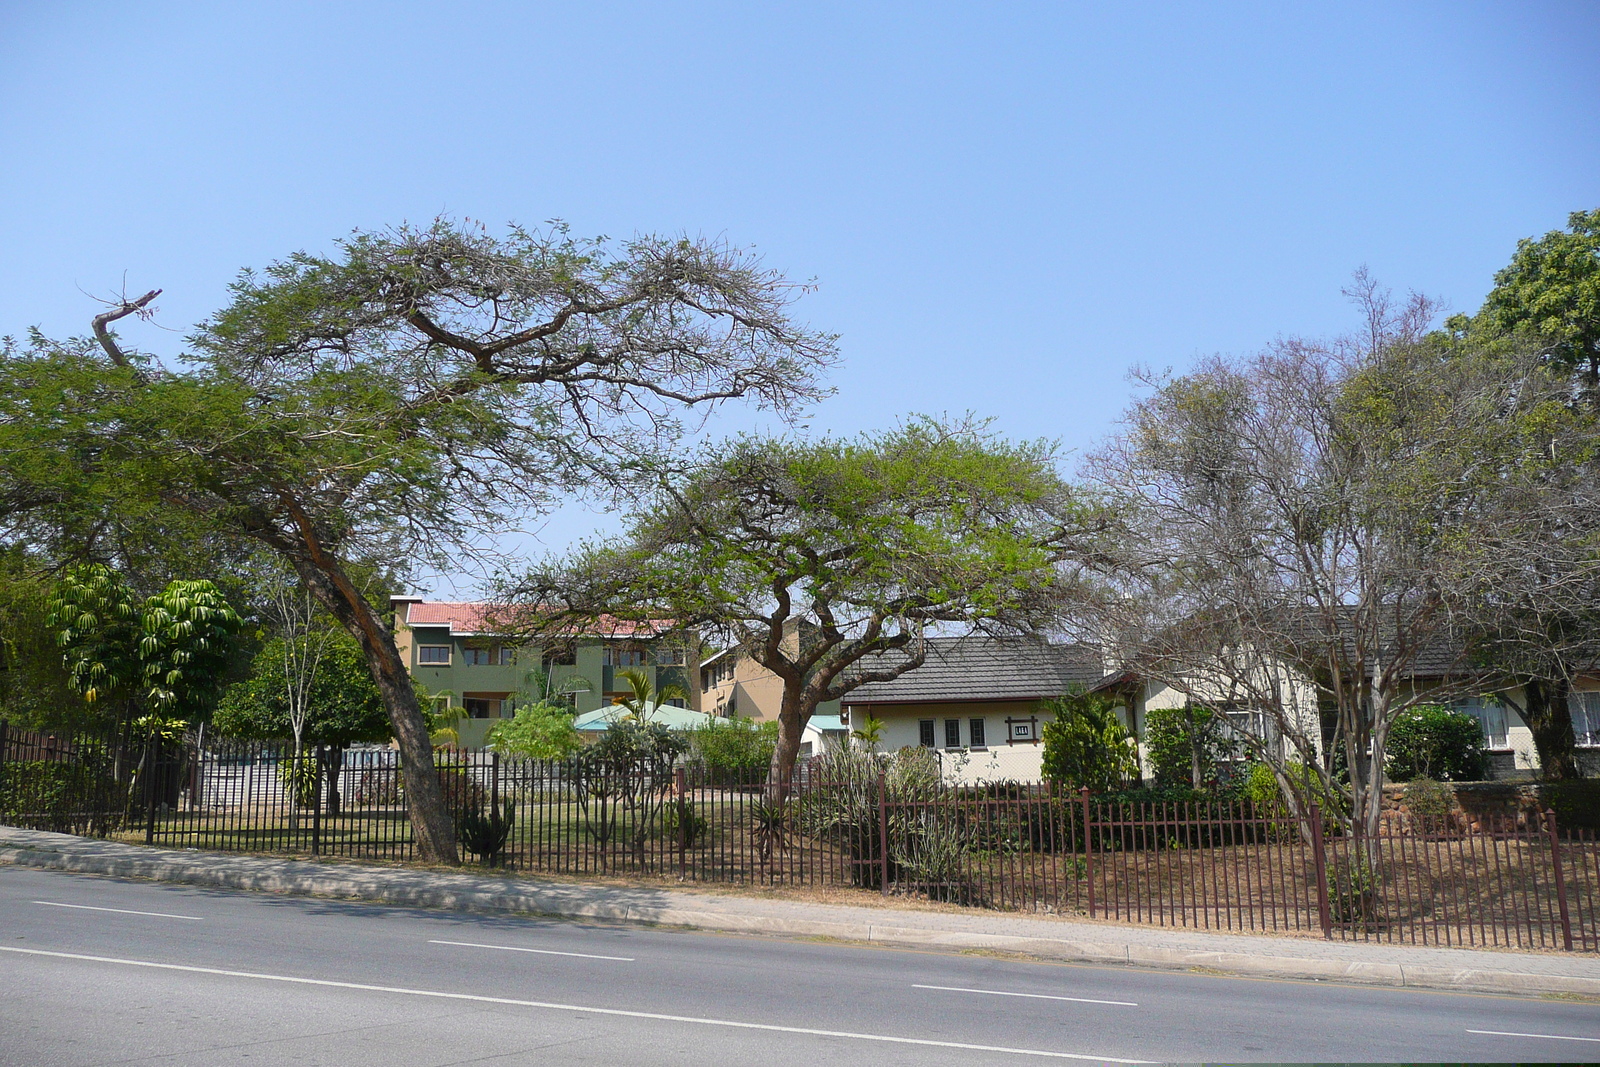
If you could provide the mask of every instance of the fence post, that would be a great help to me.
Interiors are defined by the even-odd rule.
[[[155,801],[156,759],[156,748],[153,734],[146,737],[144,762],[145,768],[144,790],[146,807],[146,845],[153,845],[154,841],[156,821]]]
[[[1320,808],[1317,804],[1311,803],[1309,817],[1317,895],[1317,901],[1320,925],[1325,939],[1331,940],[1332,928],[1330,903],[1328,890],[1325,845],[1323,820]]]
[[[1565,951],[1573,951],[1573,939],[1563,870],[1561,862],[1560,842],[1554,809],[1545,809],[1544,820],[1550,844],[1555,886]]]
[[[678,811],[679,881],[686,880],[686,859],[688,838],[690,831],[688,808],[686,776],[686,768],[680,764],[674,770]]]
[[[320,851],[320,840],[322,801],[322,784],[323,746],[319,744],[313,749],[313,775],[312,806],[312,838],[311,851],[312,855],[318,855]]]
[[[889,893],[888,820],[887,813],[886,778],[884,770],[880,767],[878,773],[880,880],[881,894],[886,897]]]
[[[1091,828],[1090,791],[1086,786],[1080,789],[1080,797],[1084,819],[1085,869],[1085,877],[1087,888],[1087,903],[1089,915],[1092,919],[1096,913],[1095,889],[1093,861],[1093,838]]]

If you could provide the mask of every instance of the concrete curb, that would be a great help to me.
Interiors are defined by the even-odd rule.
[[[226,866],[169,852],[113,857],[0,845],[0,865],[403,906],[535,915],[680,927],[723,932],[811,937],[906,947],[1004,952],[1053,960],[1177,970],[1200,970],[1245,976],[1318,980],[1414,988],[1529,995],[1574,994],[1600,997],[1600,978],[1468,968],[1456,969],[1402,964],[1164,948],[1111,941],[1093,942],[864,923],[793,919],[740,913],[578,900],[559,885],[519,886],[470,875],[450,875],[459,885],[430,887],[397,884],[386,868],[341,867],[311,874],[304,862],[251,857],[249,865]]]

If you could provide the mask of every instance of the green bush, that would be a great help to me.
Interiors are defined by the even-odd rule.
[[[1407,784],[1403,796],[1403,807],[1413,815],[1427,819],[1439,820],[1447,816],[1454,810],[1454,794],[1448,785],[1427,777],[1416,777]]]
[[[712,719],[710,723],[691,732],[692,753],[707,766],[715,770],[751,775],[766,771],[776,748],[779,724],[775,721],[756,723],[741,719]]]
[[[518,707],[512,719],[501,721],[490,730],[487,738],[489,746],[499,753],[539,760],[563,760],[583,747],[582,737],[574,726],[575,715],[571,708],[541,701]]]
[[[695,848],[703,844],[710,825],[694,804],[669,801],[663,807],[660,824],[662,838],[674,844],[679,843],[681,834],[684,847]]]
[[[514,808],[512,801],[508,798],[502,804],[502,811],[485,813],[481,807],[460,812],[455,821],[458,840],[463,848],[477,856],[482,862],[492,865],[500,860],[513,826]]]
[[[1488,756],[1483,747],[1482,729],[1476,717],[1436,705],[1421,705],[1401,713],[1392,725],[1388,736],[1385,765],[1389,779],[1402,782],[1421,777],[1444,781],[1472,781],[1484,779],[1488,769]]]
[[[1226,786],[1224,768],[1231,749],[1225,735],[1226,716],[1211,708],[1199,704],[1185,707],[1149,709],[1146,713],[1144,738],[1150,765],[1157,785],[1170,787],[1184,786],[1215,791]],[[1194,778],[1198,763],[1198,781]]]
[[[7,764],[0,768],[0,823],[36,829],[76,834],[109,832],[119,824],[128,806],[127,784],[116,781],[100,767],[52,760],[39,760]]]
[[[1100,694],[1071,694],[1046,702],[1043,711],[1054,713],[1054,720],[1043,727],[1042,775],[1048,781],[1067,789],[1087,788],[1096,793],[1115,791],[1138,776],[1137,752],[1130,734],[1117,717],[1113,700]]]

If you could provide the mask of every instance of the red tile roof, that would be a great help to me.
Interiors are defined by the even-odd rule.
[[[494,613],[495,605],[479,602],[457,602],[401,601],[395,606],[403,622],[410,626],[448,626],[453,634],[473,634],[492,633],[514,621],[514,613],[501,608],[498,618]],[[583,629],[583,636],[616,637],[655,636],[671,628],[673,620],[632,621],[602,615],[595,623]]]

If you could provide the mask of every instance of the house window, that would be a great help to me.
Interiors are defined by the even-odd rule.
[[[960,721],[956,719],[944,720],[945,748],[960,748]]]
[[[1507,735],[1507,720],[1504,706],[1498,702],[1480,697],[1473,697],[1455,702],[1454,710],[1477,718],[1483,731],[1486,747],[1493,749],[1503,749],[1509,747]]]
[[[501,699],[465,697],[463,701],[463,708],[467,717],[476,719],[495,718],[502,717],[503,710],[506,702]]]
[[[552,666],[571,666],[576,665],[576,655],[574,646],[569,643],[563,643],[545,650],[543,658],[547,669]]]
[[[494,651],[497,653],[496,662],[502,666],[509,666],[514,664],[515,660],[515,650],[509,647],[501,646]]]
[[[985,720],[981,718],[974,718],[969,721],[970,743],[972,748],[977,749],[986,747],[985,730]]]
[[[492,650],[488,648],[469,648],[463,650],[464,663],[468,665],[490,665],[492,661]]]
[[[420,664],[437,665],[448,665],[451,661],[451,646],[418,646],[418,660]]]
[[[919,741],[921,746],[927,748],[935,748],[935,721],[931,719],[919,720]]]
[[[685,661],[684,650],[681,645],[671,644],[664,644],[656,646],[655,662],[659,665],[683,665]]]
[[[638,646],[608,645],[604,647],[603,658],[603,665],[627,668],[645,666],[647,661],[645,650]]]
[[[1572,721],[1576,744],[1580,746],[1600,746],[1600,691],[1569,693],[1569,709]]]

